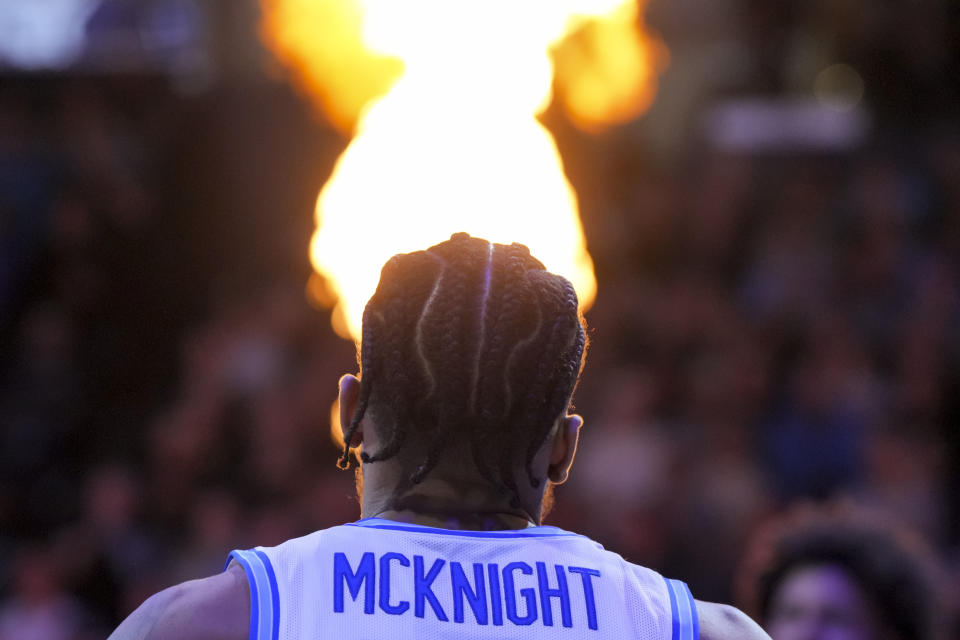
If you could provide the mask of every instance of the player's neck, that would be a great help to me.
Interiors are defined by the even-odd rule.
[[[483,481],[467,482],[461,478],[454,481],[444,478],[438,474],[415,486],[395,487],[393,483],[387,484],[377,471],[365,469],[362,497],[362,517],[376,517],[440,528],[475,530],[519,529],[539,525],[540,503],[527,495],[529,504],[516,505],[500,492],[492,491],[489,484]]]

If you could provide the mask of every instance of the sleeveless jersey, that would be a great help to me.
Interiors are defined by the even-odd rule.
[[[372,518],[323,530],[271,547],[231,552],[227,563],[239,562],[248,577],[251,599],[250,640],[374,640],[507,639],[698,640],[697,612],[690,591],[683,582],[665,579],[651,569],[629,563],[586,537],[549,526],[500,531],[448,530]]]

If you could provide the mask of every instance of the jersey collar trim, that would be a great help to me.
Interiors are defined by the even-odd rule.
[[[367,518],[345,525],[367,528],[416,532],[478,538],[498,538],[502,539],[519,538],[560,537],[582,537],[579,535],[553,526],[540,526],[517,530],[484,531],[445,529],[375,518]]]

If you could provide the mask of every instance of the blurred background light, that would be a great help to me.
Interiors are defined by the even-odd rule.
[[[82,51],[86,43],[86,23],[99,4],[101,0],[5,0],[0,6],[0,60],[7,65],[27,69],[62,69],[73,63]]]
[[[210,66],[204,7],[195,0],[7,0],[0,4],[0,65],[14,71],[69,71],[85,73],[156,72],[195,76],[209,74]]]
[[[857,107],[864,95],[864,83],[862,78],[855,69],[848,65],[839,63],[827,67],[818,73],[814,82],[813,91],[818,101],[825,106],[838,111],[849,111]]]

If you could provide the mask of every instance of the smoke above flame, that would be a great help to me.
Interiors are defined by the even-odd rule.
[[[393,254],[423,249],[461,230],[497,243],[523,242],[548,268],[571,279],[585,310],[592,302],[597,286],[578,214],[576,195],[567,180],[553,137],[536,118],[557,95],[573,122],[591,132],[635,117],[650,104],[658,65],[666,58],[661,46],[641,30],[636,0],[408,0],[262,0],[264,40],[338,129],[353,138],[317,197],[317,229],[310,246],[311,261],[320,277],[311,283],[314,298],[334,307],[333,323],[339,334],[358,339],[363,307],[377,285],[380,268]]]

